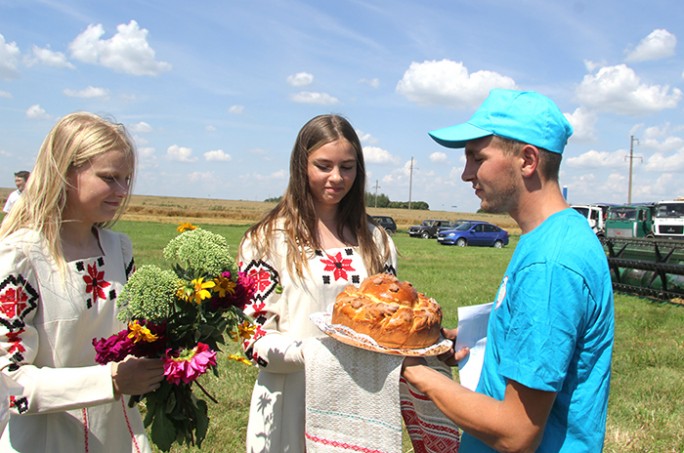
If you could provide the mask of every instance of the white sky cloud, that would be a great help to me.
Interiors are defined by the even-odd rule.
[[[675,55],[675,51],[677,40],[675,35],[664,29],[657,29],[641,40],[637,47],[629,52],[626,58],[628,62],[635,62],[657,60],[669,57]]]
[[[229,113],[238,115],[243,113],[245,108],[243,105],[233,105],[229,107],[228,111]]]
[[[646,161],[646,170],[658,172],[684,172],[684,148],[681,148],[673,153],[669,153],[657,152],[650,156]]]
[[[378,78],[374,78],[368,79],[364,78],[359,81],[362,85],[366,85],[372,88],[378,88],[380,85],[380,81]]]
[[[364,161],[368,164],[369,163],[380,164],[384,164],[396,162],[396,158],[392,156],[390,152],[382,148],[375,146],[363,146]]]
[[[107,99],[109,97],[109,93],[107,89],[99,87],[89,86],[85,88],[80,90],[68,89],[64,89],[63,92],[66,96],[72,97],[92,99],[93,98]]]
[[[405,164],[414,156],[412,199],[428,201],[432,209],[447,207],[474,213],[480,205],[469,184],[460,181],[464,151],[444,149],[428,137],[427,131],[466,121],[494,86],[539,91],[555,100],[575,129],[564,154],[560,183],[572,187],[573,202],[626,202],[630,134],[635,137],[634,192],[647,201],[683,196],[681,156],[684,148],[684,69],[676,38],[684,34],[684,23],[662,13],[681,10],[680,0],[663,0],[653,7],[626,8],[617,0],[584,3],[556,2],[552,9],[544,2],[529,2],[524,9],[503,5],[493,10],[488,2],[474,2],[465,9],[456,2],[403,2],[395,8],[368,7],[368,2],[283,2],[268,0],[248,9],[239,2],[224,2],[220,8],[197,8],[182,2],[138,3],[132,15],[126,16],[106,2],[46,2],[45,21],[38,24],[33,2],[0,2],[0,133],[3,150],[12,156],[12,166],[0,166],[0,181],[11,183],[13,165],[29,168],[53,120],[84,108],[127,124],[139,148],[140,162],[135,191],[140,194],[258,200],[282,194],[287,184],[289,155],[298,130],[311,116],[335,112],[348,118],[363,143],[370,184],[380,180],[381,191],[397,202],[408,200],[411,174]],[[212,175],[196,184],[185,184],[188,174]],[[228,155],[231,179],[217,169]],[[264,10],[279,18],[264,26]],[[480,18],[487,16],[488,28],[483,32]]]
[[[69,62],[65,54],[61,52],[52,51],[50,48],[41,48],[34,45],[32,48],[32,54],[26,58],[26,63],[29,67],[37,64],[41,64],[53,67],[75,69],[75,66]]]
[[[98,64],[118,72],[139,76],[156,76],[163,72],[171,69],[171,65],[166,62],[155,60],[155,52],[147,41],[148,30],[140,28],[135,20],[131,20],[128,24],[121,24],[117,26],[117,33],[109,39],[101,39],[106,32],[101,24],[90,25],[72,41],[69,47],[72,58],[90,64]]]
[[[572,114],[564,114],[573,127],[574,131],[571,139],[575,140],[586,141],[596,139],[595,126],[597,120],[597,116],[595,113],[583,108],[577,108]]]
[[[19,74],[18,67],[19,58],[21,53],[16,43],[14,42],[6,42],[4,36],[0,33],[0,77],[7,80],[16,78]]]
[[[50,115],[38,104],[34,104],[27,109],[26,113],[26,117],[30,119],[50,119]]]
[[[148,133],[152,131],[152,126],[148,123],[144,121],[140,121],[129,126],[130,130],[136,133]]]
[[[188,180],[191,182],[203,182],[210,181],[215,179],[215,176],[213,172],[209,171],[203,172],[196,171],[194,172],[190,172],[188,175]]]
[[[155,148],[153,147],[139,146],[137,149],[139,160],[139,164],[140,170],[144,172],[146,170],[151,169],[155,169],[159,167],[159,159],[156,158]]]
[[[432,162],[445,162],[449,159],[447,153],[443,152],[439,151],[441,152],[434,152],[430,154],[429,159]]]
[[[567,158],[567,165],[571,167],[584,168],[596,168],[600,167],[607,168],[615,168],[625,164],[628,153],[624,150],[620,150],[609,152],[603,151],[591,150],[577,156]]]
[[[291,96],[292,100],[297,103],[309,104],[328,105],[333,105],[339,103],[339,100],[335,97],[326,93],[319,92],[302,91]]]
[[[648,85],[642,82],[633,69],[623,64],[603,67],[595,74],[586,74],[576,90],[577,97],[581,103],[595,110],[634,115],[656,112],[665,109],[675,108],[682,97],[682,93],[680,89],[667,86],[655,85]]]
[[[354,131],[356,132],[359,139],[362,144],[374,144],[378,143],[378,141],[376,137],[375,137],[370,133],[365,132],[358,129]]]
[[[287,83],[293,87],[297,87],[308,86],[313,82],[314,78],[312,74],[305,72],[300,72],[293,75],[287,76]]]
[[[483,70],[470,73],[463,63],[445,59],[438,61],[425,61],[421,63],[412,62],[397,85],[396,91],[410,100],[419,104],[432,105],[443,105],[457,107],[476,107],[486,98],[492,88],[515,88],[515,81],[511,78],[492,71]]]
[[[192,149],[187,147],[183,147],[176,145],[170,145],[167,150],[167,157],[171,160],[183,162],[193,162],[198,159],[192,155]]]
[[[226,153],[221,149],[216,149],[218,150],[213,150],[206,152],[203,154],[206,161],[229,161],[232,159],[231,155]]]

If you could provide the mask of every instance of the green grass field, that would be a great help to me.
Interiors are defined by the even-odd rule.
[[[616,336],[605,452],[684,452],[684,337],[681,330],[684,325],[684,307],[616,293]],[[456,326],[456,307],[488,302],[492,299],[518,239],[513,237],[510,245],[503,249],[472,247],[463,248],[440,246],[436,241],[410,238],[400,231],[394,238],[399,252],[399,278],[410,281],[420,290],[439,301],[445,314],[444,325],[448,327]],[[211,375],[203,376],[202,382],[221,403],[209,407],[211,424],[201,452],[244,452],[244,439],[251,389],[257,370],[226,360],[227,354],[238,349],[223,350],[220,362],[222,371],[219,379]],[[143,222],[120,222],[115,229],[127,233],[132,238],[137,265],[154,264],[165,266],[160,251],[176,233],[174,224]],[[240,239],[247,226],[221,225],[199,225],[225,236],[236,251]],[[178,452],[200,452],[198,448],[178,448],[172,450]],[[404,442],[404,452],[412,452],[410,443]]]

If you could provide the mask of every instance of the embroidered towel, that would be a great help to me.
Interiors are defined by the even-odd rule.
[[[306,340],[304,348],[306,380],[306,426],[305,431],[307,453],[328,453],[355,452],[396,453],[401,451],[402,439],[402,421],[400,404],[399,381],[402,357],[376,353],[346,345],[330,337]]]
[[[399,378],[403,357],[372,352],[346,345],[328,337],[307,340],[304,347],[306,378],[306,439],[307,453],[334,453],[351,452],[396,453],[402,451],[402,415],[416,453],[454,453],[458,451],[460,438],[458,428],[424,395]],[[450,376],[451,369],[435,358],[428,357],[430,366]]]
[[[408,432],[412,442],[414,453],[457,453],[460,445],[460,432],[457,426],[440,411],[428,397],[414,388],[402,376],[400,384],[401,412]],[[426,357],[429,366],[451,378],[451,368],[435,357]]]

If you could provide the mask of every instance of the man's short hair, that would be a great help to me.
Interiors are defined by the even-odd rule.
[[[560,166],[562,159],[562,154],[550,151],[543,148],[537,147],[540,152],[540,160],[539,169],[541,174],[545,179],[558,181]],[[526,143],[503,137],[494,136],[494,140],[496,140],[499,146],[504,152],[517,155],[526,144]]]
[[[30,174],[30,172],[28,171],[17,171],[19,172],[15,172],[14,175],[16,177],[23,178],[21,179],[27,180]]]

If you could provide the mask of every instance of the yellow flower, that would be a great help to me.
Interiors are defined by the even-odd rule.
[[[246,320],[236,326],[237,331],[232,331],[228,332],[229,336],[233,341],[237,342],[241,339],[244,340],[248,340],[253,337],[257,327],[255,324],[252,324]]]
[[[187,302],[193,302],[200,304],[202,300],[207,299],[211,297],[211,293],[208,289],[212,289],[215,285],[214,281],[206,281],[206,283],[202,277],[191,280],[189,287],[188,285],[182,285],[176,293],[178,297]]]
[[[196,226],[189,222],[183,222],[177,227],[177,231],[180,233],[187,231],[191,231],[197,229],[197,226]]]
[[[142,342],[140,341],[149,342],[153,342],[158,340],[158,336],[152,333],[146,326],[140,325],[138,321],[134,320],[128,324],[129,331],[128,338],[133,339],[135,343]]]
[[[249,366],[253,364],[247,359],[243,356],[239,354],[230,354],[228,357],[229,360],[232,360]]]
[[[215,287],[213,289],[214,292],[219,294],[220,298],[226,297],[226,294],[233,295],[235,294],[235,289],[237,284],[228,278],[221,276],[219,276],[214,278]]]

